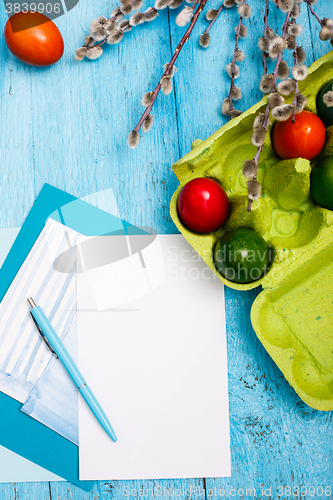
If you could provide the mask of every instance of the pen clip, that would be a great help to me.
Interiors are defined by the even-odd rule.
[[[43,333],[40,327],[35,319],[33,315],[30,310],[30,312],[31,316],[40,335],[42,339],[48,348],[54,356],[58,359],[58,355],[56,353],[53,349]]]

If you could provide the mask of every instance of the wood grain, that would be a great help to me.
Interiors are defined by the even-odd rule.
[[[206,138],[226,122],[220,111],[222,101],[227,95],[230,81],[224,68],[231,60],[234,43],[234,28],[238,21],[236,9],[225,10],[211,31],[212,43],[206,51],[200,48],[197,39],[207,26],[205,18],[199,19],[192,36],[178,59],[173,91],[169,96],[159,95],[152,112],[155,117],[152,131],[144,136],[138,148],[133,151],[127,148],[127,136],[139,120],[143,93],[154,88],[162,72],[162,65],[169,61],[183,31],[175,25],[176,11],[162,11],[156,21],[133,29],[118,46],[107,46],[101,60],[78,63],[73,58],[74,49],[81,45],[91,20],[101,14],[107,15],[115,5],[105,0],[81,1],[77,7],[56,21],[65,39],[65,52],[62,60],[53,67],[42,69],[28,67],[9,54],[2,37],[0,50],[1,80],[1,148],[0,227],[16,227],[21,225],[45,181],[80,197],[109,188],[113,189],[120,216],[132,223],[152,226],[161,233],[177,232],[169,216],[169,201],[178,184],[170,166],[188,151],[193,140]],[[229,389],[232,471],[232,478],[152,481],[98,482],[92,492],[87,493],[68,483],[0,484],[0,498],[8,500],[84,500],[136,498],[140,495],[150,499],[258,498],[279,498],[277,487],[333,487],[333,456],[332,414],[318,412],[304,405],[262,347],[251,326],[249,313],[258,289],[247,293],[226,289]],[[235,82],[242,88],[243,98],[237,107],[244,110],[261,98],[258,83],[262,69],[257,40],[263,29],[264,1],[252,0],[253,16],[245,22],[250,35],[239,44],[246,54],[245,62],[240,63],[241,78]],[[308,55],[308,64],[330,50],[330,44],[318,39],[319,26],[303,5],[300,23],[305,26],[300,41]],[[321,17],[333,15],[331,0],[320,0],[314,7]],[[269,20],[272,28],[279,26],[284,16],[271,3]],[[294,490],[289,498],[333,498],[324,494],[303,494]],[[210,0],[208,8],[218,8],[221,0]],[[6,12],[1,10],[1,27],[6,23]],[[202,393],[199,404],[210,405]],[[153,2],[144,1],[144,8]],[[287,498],[287,489],[281,498]]]

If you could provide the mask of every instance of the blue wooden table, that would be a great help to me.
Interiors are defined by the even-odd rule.
[[[169,216],[169,201],[178,184],[170,166],[190,150],[192,140],[206,138],[226,122],[220,111],[222,101],[227,95],[230,83],[224,67],[231,61],[234,42],[234,29],[238,20],[236,9],[224,11],[211,32],[213,42],[207,51],[199,47],[198,38],[208,23],[201,18],[178,60],[173,92],[169,96],[159,95],[153,110],[155,120],[152,129],[134,152],[127,147],[127,136],[139,120],[143,93],[155,87],[183,32],[175,23],[176,12],[164,10],[154,22],[133,29],[118,46],[108,46],[100,60],[77,62],[73,59],[74,50],[81,45],[92,19],[101,14],[108,15],[115,4],[106,0],[81,1],[73,10],[55,21],[66,40],[63,59],[52,67],[40,69],[27,66],[12,56],[1,37],[1,113],[0,228],[19,227],[23,222],[43,184],[47,182],[78,197],[111,188],[121,217],[134,224],[153,226],[160,234],[177,232]],[[83,500],[137,498],[185,499],[224,498],[333,498],[333,447],[332,414],[312,410],[301,401],[262,347],[251,326],[249,313],[257,291],[242,292],[226,289],[232,478],[119,482],[97,482],[90,494],[66,482],[0,484],[1,499],[68,499]],[[261,98],[258,83],[262,70],[257,41],[263,30],[264,1],[252,0],[253,15],[246,23],[250,35],[240,42],[240,48],[246,51],[246,60],[241,64],[242,76],[238,82],[244,92],[240,107],[243,111]],[[331,45],[318,39],[319,25],[304,6],[300,21],[305,26],[300,41],[308,54],[308,64],[329,51]],[[331,0],[321,0],[314,6],[321,17],[333,15]],[[270,26],[281,26],[282,17],[271,4]],[[199,394],[197,404],[209,405],[204,394]],[[6,24],[6,11],[1,8],[1,27]],[[210,0],[209,7],[219,8],[219,0]]]

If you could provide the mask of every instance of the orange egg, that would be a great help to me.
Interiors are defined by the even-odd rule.
[[[30,65],[43,67],[51,65],[55,63],[62,57],[64,49],[64,42],[61,34],[58,28],[48,17],[41,13],[27,11],[29,12],[19,12],[13,15],[6,23],[4,33],[6,43],[10,51],[20,60]]]

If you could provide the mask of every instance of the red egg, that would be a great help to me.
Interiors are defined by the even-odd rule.
[[[197,178],[188,182],[182,189],[178,198],[178,210],[181,221],[190,229],[199,233],[208,233],[216,230],[222,226],[227,219],[229,211],[229,202],[228,197],[222,186],[212,179],[206,178]]]
[[[277,122],[273,128],[272,139],[273,146],[278,155],[284,159],[290,159],[299,157],[310,160],[316,157],[324,147],[326,139],[326,132],[325,127],[321,119],[315,114],[308,111],[303,111],[295,116],[295,122],[292,124],[292,117],[285,121]]]

